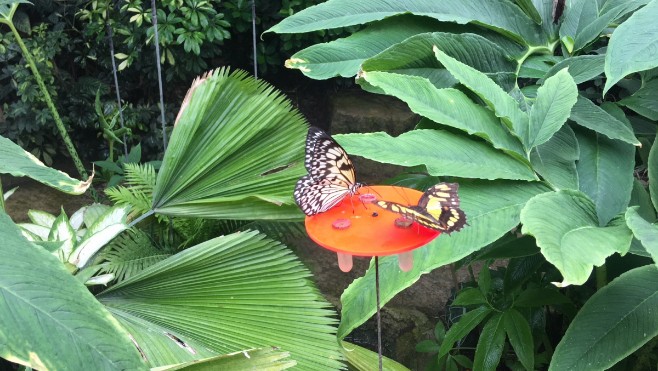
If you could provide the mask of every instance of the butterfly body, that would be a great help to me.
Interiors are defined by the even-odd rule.
[[[377,206],[399,214],[406,218],[414,221],[428,228],[448,233],[461,230],[466,223],[466,215],[459,207],[459,199],[457,195],[458,183],[439,183],[425,191],[418,202],[416,206],[407,206],[392,202],[380,200],[375,202]]]
[[[309,174],[299,179],[295,187],[294,194],[295,201],[306,215],[314,215],[321,212],[325,212],[339,203],[348,195],[354,195],[362,185],[356,182],[354,168],[345,150],[327,134],[319,128],[311,127],[308,132],[306,140],[305,166]]]

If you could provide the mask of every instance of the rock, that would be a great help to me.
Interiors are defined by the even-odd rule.
[[[406,104],[392,97],[367,93],[360,91],[342,91],[332,96],[330,102],[331,134],[348,133],[362,133],[383,131],[394,137],[414,128],[419,119],[418,115],[410,111]],[[359,183],[376,184],[387,178],[391,178],[403,171],[404,167],[380,163],[356,156],[350,156],[355,166]]]

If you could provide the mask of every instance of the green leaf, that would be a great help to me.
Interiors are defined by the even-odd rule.
[[[532,55],[523,61],[517,77],[526,78],[531,78],[540,79],[545,77],[549,70],[556,64],[563,59],[562,57],[550,55]]]
[[[434,31],[439,27],[440,23],[434,20],[423,17],[417,17],[409,15],[399,15],[371,24],[363,30],[358,31],[347,37],[327,43],[313,45],[296,53],[286,61],[286,68],[298,69],[308,77],[320,80],[337,76],[348,77],[356,75],[363,61],[404,40],[417,34]]]
[[[629,208],[626,212],[625,216],[627,225],[632,231],[635,237],[640,240],[645,249],[651,256],[657,266],[658,266],[658,227],[648,222],[639,215],[636,208]]]
[[[192,371],[209,371],[218,370],[233,371],[250,370],[277,371],[287,369],[295,366],[297,362],[287,359],[290,353],[281,351],[273,347],[240,351],[230,354],[197,360],[173,366],[167,366],[152,368],[151,371],[173,371],[177,370]]]
[[[490,294],[492,287],[492,283],[491,272],[488,264],[484,264],[480,270],[479,275],[477,280],[478,288],[484,296]]]
[[[527,236],[518,237],[514,234],[509,234],[493,244],[479,251],[474,260],[503,259],[508,259],[518,257],[524,257],[540,253],[539,249],[536,245],[534,238]]]
[[[598,6],[597,1],[579,0],[575,0],[570,2],[568,6],[565,6],[564,13],[559,32],[560,39],[569,38],[572,40],[576,39],[578,34],[580,34],[586,26],[590,25],[598,16]],[[568,51],[572,52],[573,48]]]
[[[416,352],[425,353],[438,353],[440,345],[435,341],[433,340],[423,340],[416,344],[415,349]]]
[[[318,370],[339,369],[341,358],[336,340],[334,313],[308,280],[310,274],[286,247],[255,232],[249,231],[219,237],[189,248],[169,258],[152,265],[100,294],[99,299],[131,332],[152,366],[164,365],[199,358],[203,352],[223,354],[256,347],[275,346],[290,353],[301,370]]]
[[[633,185],[633,189],[631,195],[631,199],[629,202],[629,206],[637,206],[639,207],[637,211],[640,216],[650,222],[656,221],[656,213],[652,204],[649,194],[645,188],[639,180],[634,179]]]
[[[372,85],[383,90],[388,95],[395,96],[408,104],[411,110],[435,122],[462,130],[469,134],[475,135],[484,139],[497,148],[513,154],[522,159],[524,151],[518,139],[514,137],[491,111],[475,103],[459,90],[453,89],[438,89],[426,79],[416,76],[408,76],[385,72],[368,72],[361,76]]]
[[[420,34],[409,38],[398,44],[394,45],[375,56],[363,62],[362,70],[366,72],[377,71],[384,71],[404,75],[414,75],[426,78],[437,88],[452,87],[457,81],[448,73],[434,56],[433,47],[435,46],[451,57],[480,71],[495,81],[501,84],[515,79],[516,64],[510,58],[507,52],[495,42],[501,37],[493,32],[478,34],[458,32],[471,32],[458,27],[447,27],[444,23],[440,28],[445,32],[439,32]]]
[[[571,112],[569,119],[582,126],[602,134],[611,139],[616,139],[638,146],[640,145],[631,128],[623,122],[608,113],[585,97],[578,96],[578,99]]]
[[[536,254],[525,257],[510,259],[504,272],[503,287],[504,293],[508,295],[516,293],[520,287],[521,287],[534,276],[536,276],[537,273],[546,261],[540,254]]]
[[[146,369],[129,339],[129,335],[77,279],[72,276],[57,259],[44,250],[31,244],[22,237],[20,231],[6,214],[0,212],[0,233],[2,237],[0,267],[0,357],[32,368],[60,370],[77,370]]]
[[[598,17],[587,24],[579,31],[575,38],[573,50],[577,51],[582,49],[594,40],[601,35],[602,31],[613,22],[620,19],[630,12],[649,2],[651,0],[628,0],[616,1],[606,1],[602,6],[599,12]],[[581,1],[586,2],[586,0],[582,0]],[[567,5],[567,12],[569,7]]]
[[[84,182],[72,178],[63,172],[46,166],[32,154],[24,150],[19,146],[8,139],[4,137],[0,136],[0,173],[7,174],[18,177],[27,176],[43,184],[69,194],[78,195],[84,193],[91,184],[93,175]]]
[[[379,258],[380,275],[387,278],[380,283],[380,297],[382,306],[398,293],[418,280],[422,274],[428,273],[439,267],[459,260],[496,240],[518,225],[520,211],[530,197],[548,190],[546,186],[538,182],[519,182],[503,181],[487,182],[481,181],[475,182],[461,181],[459,192],[461,202],[460,206],[466,214],[469,225],[462,230],[449,236],[443,235],[423,247],[413,251],[414,267],[408,272],[400,271],[396,256]],[[343,338],[376,312],[376,301],[374,295],[363,295],[364,292],[375,292],[375,273],[371,266],[364,276],[354,281],[343,293],[341,297],[342,308],[341,321],[338,332],[339,338]]]
[[[658,1],[653,0],[641,9],[637,11],[617,27],[610,38],[605,59],[605,71],[607,78],[604,89],[604,94],[614,85],[625,76],[631,73],[650,69],[658,66],[658,24],[655,20],[655,16],[658,12]]]
[[[658,121],[658,78],[644,83],[642,87],[630,96],[621,100],[617,104],[625,106],[641,115],[654,121]]]
[[[126,219],[130,206],[125,205],[123,206],[114,206],[99,217],[95,221],[87,230],[83,238],[69,257],[68,261],[79,268],[85,266],[89,260],[93,256],[104,246],[122,232],[128,228]]]
[[[516,298],[514,302],[514,307],[538,307],[552,305],[566,304],[571,302],[568,298],[555,289],[551,288],[529,288],[522,291]]]
[[[495,371],[500,361],[502,355],[505,339],[505,333],[504,318],[501,313],[495,313],[486,323],[482,331],[476,348],[474,362],[474,369],[486,371],[490,370]]]
[[[535,7],[531,0],[515,0],[515,3],[523,10],[526,15],[532,19],[535,23],[539,25],[542,24],[542,20],[541,16]]]
[[[530,155],[530,159],[534,170],[556,189],[578,189],[579,179],[578,173],[576,170],[576,161],[580,159],[579,147],[576,137],[569,125],[565,125],[546,142],[532,149]]]
[[[499,118],[515,133],[518,138],[527,138],[526,132],[529,119],[527,115],[519,109],[518,104],[515,99],[506,93],[502,88],[479,71],[454,59],[435,47],[434,50],[436,57],[460,83],[464,85],[480,97],[495,114]]]
[[[468,312],[460,317],[458,322],[451,327],[446,334],[445,340],[442,343],[439,352],[438,357],[442,357],[450,351],[455,343],[469,334],[472,330],[489,316],[489,314],[494,313],[494,311],[487,307],[480,307]]]
[[[53,223],[48,237],[48,241],[59,241],[63,243],[56,254],[60,257],[60,262],[66,262],[68,258],[77,244],[77,236],[76,232],[69,222],[69,221],[65,213],[62,208],[61,215],[57,217]]]
[[[304,140],[307,130],[302,117],[287,101],[268,84],[251,78],[241,71],[229,73],[228,69],[219,69],[195,82],[183,104],[159,173],[153,195],[153,211],[164,215],[193,217],[236,219],[296,219],[302,215],[293,201],[292,196],[295,181],[304,174],[303,163]]]
[[[534,370],[534,344],[530,326],[525,317],[515,309],[511,308],[503,313],[503,324],[511,345],[519,360],[527,370]]]
[[[343,355],[348,361],[350,365],[355,367],[358,371],[369,371],[373,370],[373,365],[378,365],[378,354],[355,344],[344,341],[341,341],[342,346],[341,351]],[[383,356],[383,369],[389,371],[408,371],[409,369],[389,358]]]
[[[521,212],[522,232],[534,236],[545,258],[561,272],[564,278],[563,285],[584,283],[588,278],[594,265],[599,266],[604,263],[606,257],[616,252],[623,254],[627,251],[630,245],[632,235],[623,222],[617,219],[607,227],[599,227],[594,204],[583,194],[577,191],[563,190],[556,192],[551,192],[538,195],[529,200]]]
[[[50,229],[57,218],[53,215],[44,211],[38,210],[29,210],[27,214],[29,219],[35,224],[41,226],[46,227]]]
[[[434,335],[437,342],[441,342],[444,340],[446,332],[445,328],[442,322],[438,321],[434,329]]]
[[[578,56],[570,57],[559,62],[549,69],[545,76],[539,81],[540,83],[565,68],[568,68],[569,73],[577,84],[592,80],[600,75],[604,72],[604,61],[605,55],[582,55]]]
[[[650,151],[649,156],[647,167],[649,180],[649,191],[650,195],[654,208],[658,210],[658,135],[656,137]]]
[[[492,148],[486,144],[469,138],[465,136],[442,130],[418,129],[404,133],[397,137],[392,137],[382,132],[359,134],[337,135],[333,137],[345,148],[348,153],[361,156],[375,161],[405,166],[427,165],[428,173],[432,175],[444,175],[473,178],[488,179],[513,179],[532,180],[536,179],[534,174],[527,165],[518,160]]]
[[[546,80],[542,86],[538,89],[536,101],[530,112],[530,121],[527,136],[524,141],[528,150],[548,141],[561,127],[566,121],[573,106],[576,102],[577,96],[577,88],[575,83],[565,68]]]
[[[487,301],[484,295],[480,289],[469,287],[471,288],[466,288],[459,292],[452,304],[454,306],[467,306],[474,305],[487,304]]]
[[[607,369],[633,352],[658,335],[658,317],[655,312],[658,305],[658,268],[654,265],[648,265],[626,272],[595,293],[585,304],[574,319],[555,350],[549,370],[562,370]]]
[[[356,2],[349,0],[331,0],[324,3],[307,8],[285,19],[265,32],[290,33],[300,33],[362,24],[409,12],[414,15],[430,17],[446,22],[455,22],[461,24],[472,22],[478,25],[494,30],[514,39],[520,43],[527,43],[531,45],[545,45],[547,37],[539,26],[530,19],[515,5],[507,1],[498,0],[476,3],[464,0],[449,0],[438,2],[431,0],[419,0],[414,3],[413,9],[403,2],[391,2],[383,0],[373,0],[366,3]]]
[[[580,184],[580,190],[589,196],[596,206],[596,213],[600,226],[604,226],[614,217],[625,210],[630,200],[633,184],[633,174],[635,163],[635,149],[632,145],[619,141],[609,139],[599,134],[584,130],[577,130],[576,134],[580,150],[580,158],[576,167]]]

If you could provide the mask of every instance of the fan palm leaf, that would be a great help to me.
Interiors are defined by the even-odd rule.
[[[293,203],[292,194],[295,181],[304,173],[303,163],[304,140],[307,129],[303,118],[280,93],[268,84],[249,77],[242,71],[229,73],[229,69],[219,69],[195,81],[184,103],[163,161],[154,190],[152,208],[156,213],[175,216],[188,216],[224,219],[301,219],[301,214]]]
[[[252,230],[219,237],[189,248],[169,258],[151,266],[100,294],[98,298],[132,334],[151,366],[160,366],[209,356],[207,350],[217,354],[225,354],[251,348],[275,346],[289,352],[301,370],[325,370],[342,368],[341,358],[335,334],[335,314],[308,280],[310,273],[285,246]]]

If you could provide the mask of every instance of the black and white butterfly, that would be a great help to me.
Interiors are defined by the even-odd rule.
[[[294,190],[294,197],[295,201],[306,215],[314,215],[328,210],[339,203],[346,195],[355,195],[362,184],[356,182],[354,167],[345,150],[326,133],[317,127],[310,127],[306,139],[305,154],[305,166],[309,174],[299,179]]]

